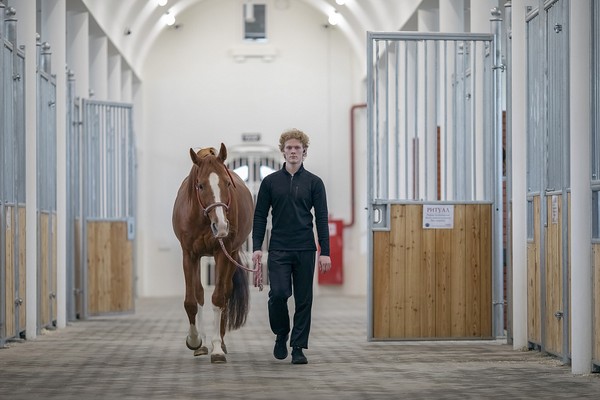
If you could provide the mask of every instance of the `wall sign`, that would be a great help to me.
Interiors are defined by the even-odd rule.
[[[423,229],[453,229],[454,221],[454,205],[440,204],[423,204]]]

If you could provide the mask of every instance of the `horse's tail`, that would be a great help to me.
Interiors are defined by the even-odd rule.
[[[227,326],[228,330],[233,330],[238,329],[244,325],[249,311],[249,289],[248,278],[246,272],[237,266],[232,279],[233,283],[233,289],[227,305]]]

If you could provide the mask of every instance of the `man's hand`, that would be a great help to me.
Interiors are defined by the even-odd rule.
[[[253,265],[261,264],[262,258],[262,252],[261,250],[257,250],[256,252],[255,250],[252,256]]]
[[[320,271],[324,273],[328,272],[331,268],[331,260],[329,256],[325,256],[321,255],[319,256],[319,260],[318,262]]]

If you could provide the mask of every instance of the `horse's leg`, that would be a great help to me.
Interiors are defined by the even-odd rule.
[[[196,320],[197,324],[197,334],[200,339],[200,346],[195,350],[194,354],[195,356],[204,355],[208,354],[208,347],[203,343],[206,343],[206,337],[203,320],[203,312],[205,300],[204,299],[204,289],[202,284],[201,275],[201,268],[199,264],[197,271],[195,275],[195,295],[198,306],[198,312]]]
[[[202,345],[202,339],[200,336],[196,326],[196,319],[198,312],[198,304],[195,290],[196,288],[196,282],[199,278],[198,270],[199,268],[198,262],[199,258],[192,255],[188,252],[184,250],[183,255],[183,264],[185,283],[185,292],[184,307],[188,316],[189,326],[189,330],[186,339],[186,346],[192,350],[198,350]]]
[[[211,340],[213,348],[211,355],[211,362],[215,363],[226,362],[226,348],[224,344],[224,339],[226,324],[226,315],[224,314],[228,299],[232,289],[232,280],[233,272],[235,267],[226,259],[224,255],[218,254],[215,257],[215,271],[216,278],[215,289],[212,296],[213,310],[213,335]]]

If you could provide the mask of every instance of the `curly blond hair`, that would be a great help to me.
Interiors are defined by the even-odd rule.
[[[304,149],[308,149],[310,140],[308,136],[302,131],[294,128],[286,131],[281,134],[279,141],[279,148],[282,153],[284,151],[284,147],[286,142],[291,139],[295,139],[299,140],[302,144]]]

